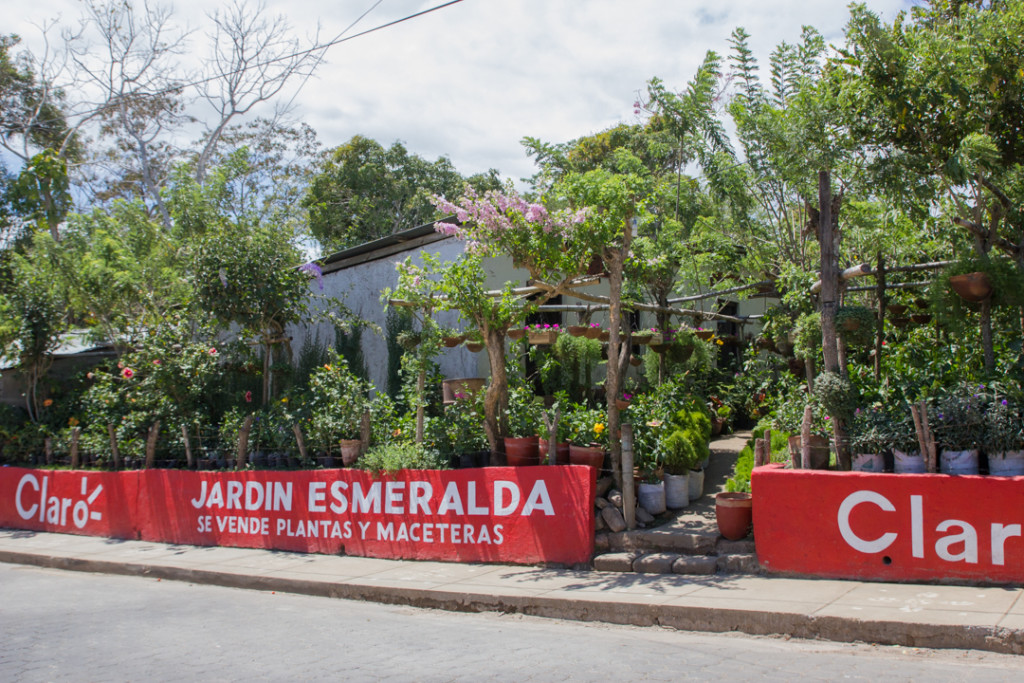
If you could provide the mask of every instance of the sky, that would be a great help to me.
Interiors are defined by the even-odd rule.
[[[637,119],[632,105],[652,77],[659,77],[672,89],[683,89],[708,50],[728,53],[728,36],[739,25],[751,35],[750,43],[766,76],[768,56],[777,43],[798,41],[802,24],[816,27],[831,44],[840,42],[849,11],[844,0],[725,0],[715,3],[674,0],[467,0],[426,15],[331,47],[314,77],[284,96],[292,104],[294,117],[313,126],[325,147],[339,146],[358,133],[388,145],[399,140],[412,152],[431,160],[447,155],[460,172],[467,175],[493,168],[518,181],[536,171],[520,142],[524,135],[561,143]],[[442,0],[265,0],[268,12],[285,16],[298,36],[319,35],[323,42],[336,37],[368,9],[373,9],[350,31],[349,35],[443,4]],[[24,45],[38,52],[42,47],[39,26],[54,20],[73,25],[81,11],[81,0],[33,0],[14,21],[8,12],[2,31],[20,34]],[[204,24],[204,14],[220,5],[219,0],[178,0],[172,3],[175,19],[197,28]],[[868,7],[889,20],[914,3],[903,0],[867,0]],[[201,52],[202,35],[199,30],[191,37],[196,47],[182,58],[186,63]]]

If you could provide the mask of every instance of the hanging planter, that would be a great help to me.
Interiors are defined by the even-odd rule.
[[[465,335],[458,335],[456,336],[446,336],[442,338],[442,342],[446,348],[453,348],[457,346],[465,341],[466,337]]]
[[[574,337],[581,337],[585,336],[588,328],[586,326],[576,325],[572,325],[567,328],[570,335]]]
[[[712,339],[715,333],[711,330],[699,329],[695,331],[697,337],[704,341],[708,341]]]
[[[656,353],[662,354],[666,352],[670,345],[663,343],[650,343],[650,349]]]
[[[906,328],[910,321],[910,317],[894,317],[890,319],[892,324],[896,327],[900,329]]]
[[[482,351],[485,345],[481,342],[475,341],[467,341],[465,344],[465,348],[471,352],[476,353]]]
[[[993,289],[991,281],[987,273],[983,272],[973,272],[965,274],[950,276],[949,281],[950,286],[956,294],[966,301],[971,302],[982,302],[992,294]]]
[[[554,344],[558,335],[558,330],[530,330],[528,336],[528,343],[536,345],[545,345]]]
[[[459,398],[476,394],[484,388],[486,381],[484,378],[456,378],[452,379],[447,379],[442,381],[442,395],[444,404],[450,404],[455,402]]]
[[[894,316],[902,316],[906,312],[908,307],[902,304],[888,304],[886,307],[887,311]]]
[[[912,321],[916,324],[928,324],[932,320],[932,316],[929,314],[914,314],[910,316]]]
[[[510,339],[515,340],[521,339],[526,336],[526,330],[522,328],[512,328],[507,331],[507,335]]]
[[[632,339],[633,343],[640,345],[644,345],[649,344],[651,340],[653,335],[649,332],[637,332],[632,334]]]
[[[638,367],[642,365],[644,361],[640,357],[635,355],[631,355],[629,361],[631,366]]]

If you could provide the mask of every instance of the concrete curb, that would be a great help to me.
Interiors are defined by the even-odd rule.
[[[46,554],[0,550],[0,562],[73,571],[144,577],[253,590],[272,591],[464,612],[483,612],[492,611],[571,620],[638,626],[659,626],[688,631],[717,632],[739,632],[751,635],[778,635],[843,642],[859,641],[912,647],[976,649],[1006,654],[1024,654],[1024,631],[1003,628],[858,619],[761,610],[745,610],[600,600],[600,596],[561,598],[538,596],[503,595],[498,588],[486,592],[376,586],[338,581],[267,576],[189,568],[159,564],[55,556]]]

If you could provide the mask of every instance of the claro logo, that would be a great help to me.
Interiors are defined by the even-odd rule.
[[[70,510],[71,520],[75,527],[81,529],[91,520],[97,521],[102,519],[102,513],[95,511],[90,511],[89,506],[94,503],[103,490],[102,484],[98,485],[90,494],[88,490],[88,478],[83,476],[81,480],[81,498],[77,500],[70,498],[59,498],[48,494],[49,484],[49,476],[38,478],[33,474],[25,474],[18,484],[15,496],[15,504],[19,516],[25,520],[36,518],[41,522],[64,526],[68,525],[68,514]]]
[[[850,547],[862,553],[869,554],[880,553],[894,544],[900,536],[899,529],[905,530],[906,515],[909,515],[911,548],[913,558],[925,558],[924,501],[922,495],[909,495],[909,510],[898,510],[896,505],[882,494],[869,490],[860,490],[851,494],[844,499],[838,510],[838,527],[843,538]],[[965,520],[945,519],[936,525],[934,532],[944,534],[935,541],[934,552],[938,558],[950,562],[978,563],[978,533],[974,526]],[[884,532],[876,538],[866,538],[851,526],[850,516],[858,505],[871,505],[893,515],[890,527],[898,530]],[[991,565],[1005,565],[1004,545],[1008,538],[1022,536],[1022,524],[990,523]]]

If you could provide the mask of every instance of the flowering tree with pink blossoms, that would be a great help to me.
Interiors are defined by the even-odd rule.
[[[595,243],[586,228],[588,210],[550,210],[542,204],[528,202],[510,188],[503,192],[490,191],[481,196],[470,190],[456,203],[435,196],[434,202],[439,209],[455,216],[458,223],[439,222],[435,228],[440,232],[467,241],[467,257],[439,267],[437,272],[449,306],[457,310],[480,329],[487,350],[491,379],[485,397],[485,427],[492,452],[492,462],[497,462],[500,441],[507,433],[508,392],[505,359],[505,336],[510,327],[521,324],[527,313],[549,300],[570,290],[585,271],[594,253]],[[508,254],[516,266],[527,270],[537,288],[528,293],[516,292],[510,283],[500,293],[488,292],[484,287],[485,274],[479,258]]]

